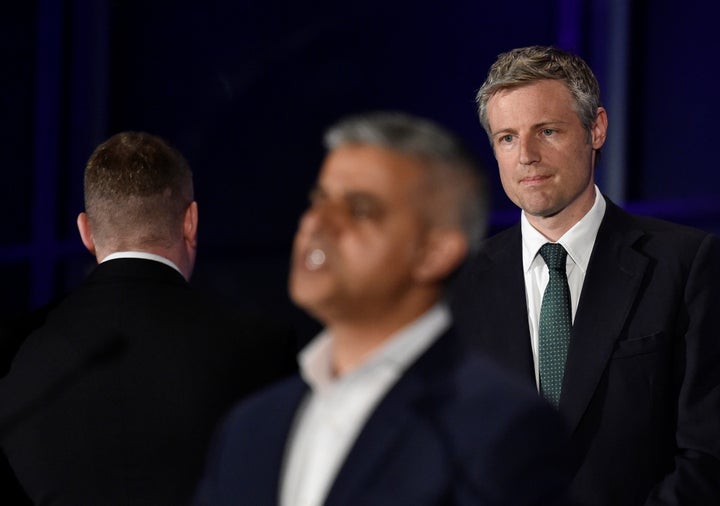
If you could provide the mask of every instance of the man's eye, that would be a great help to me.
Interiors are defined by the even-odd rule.
[[[545,137],[550,136],[554,134],[556,132],[552,129],[547,128],[542,130],[542,132]]]
[[[366,204],[358,203],[350,206],[350,213],[354,218],[363,219],[371,217],[373,213],[371,206]]]
[[[504,135],[498,140],[502,143],[508,143],[512,142],[513,138],[513,136],[509,134],[505,135]]]

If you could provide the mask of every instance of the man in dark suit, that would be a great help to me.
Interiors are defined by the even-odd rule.
[[[289,333],[277,333],[273,327],[243,318],[188,285],[195,261],[198,212],[193,196],[192,173],[182,155],[162,140],[146,133],[124,132],[111,137],[92,153],[85,172],[85,212],[79,215],[78,225],[82,241],[99,262],[80,287],[48,313],[45,323],[22,343],[5,378],[0,383],[0,434],[3,450],[20,483],[36,505],[179,505],[188,503],[200,474],[210,435],[219,418],[237,399],[295,370],[294,344]]]
[[[594,183],[594,169],[607,133],[608,115],[600,103],[598,82],[587,64],[577,56],[554,48],[536,46],[512,50],[499,56],[478,93],[480,121],[489,135],[507,196],[522,209],[521,223],[489,239],[469,262],[454,291],[452,306],[457,323],[473,340],[477,347],[520,375],[554,401],[569,426],[576,471],[571,487],[571,497],[578,505],[657,505],[720,504],[720,246],[716,236],[691,228],[626,213],[602,195]],[[569,290],[568,329],[561,342],[544,330],[545,288],[551,276],[542,255],[547,243],[560,244],[567,255],[559,270]]]
[[[200,505],[250,504],[313,505],[551,505],[561,497],[566,480],[562,451],[564,435],[559,415],[530,388],[520,387],[487,361],[465,354],[441,298],[443,283],[477,242],[485,225],[483,187],[472,162],[451,134],[429,121],[398,113],[378,113],[346,119],[328,131],[325,141],[329,151],[295,237],[289,287],[292,300],[325,325],[324,330],[302,351],[299,360],[302,373],[247,401],[231,413],[218,434],[195,502]]]

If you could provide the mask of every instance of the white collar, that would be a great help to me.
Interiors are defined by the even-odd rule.
[[[103,263],[115,259],[129,258],[151,260],[162,263],[172,268],[182,275],[182,273],[175,263],[164,257],[153,253],[138,251],[121,251],[119,252],[115,252],[108,255],[99,263]]]
[[[451,324],[451,317],[449,309],[442,303],[438,303],[414,321],[393,334],[359,366],[344,376],[354,376],[380,365],[386,365],[398,369],[404,369],[425,351]],[[333,375],[332,368],[332,336],[328,330],[323,330],[299,353],[298,360],[301,374],[305,381],[314,389],[321,389],[336,382],[339,378]]]
[[[574,263],[585,273],[587,269],[597,233],[605,213],[606,203],[597,186],[595,186],[595,202],[591,208],[578,222],[556,241],[563,246]],[[521,229],[523,248],[523,262],[524,270],[528,271],[541,246],[548,242],[548,239],[533,227],[528,220],[524,211],[521,215]]]

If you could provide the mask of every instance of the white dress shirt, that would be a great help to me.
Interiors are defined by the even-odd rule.
[[[449,310],[439,303],[415,321],[394,334],[361,365],[341,377],[334,377],[331,360],[332,336],[326,331],[321,332],[299,355],[300,373],[312,389],[298,411],[288,442],[281,479],[280,506],[321,506],[335,478],[356,438],[376,405],[393,386],[406,368],[411,364],[449,327],[451,320]]]
[[[159,255],[147,252],[133,251],[123,251],[119,252],[115,252],[106,256],[100,263],[103,263],[114,259],[129,258],[134,258],[152,260],[165,264],[174,269],[181,274],[182,273],[175,263],[168,259]]]
[[[605,212],[606,204],[597,186],[595,186],[595,201],[592,207],[584,217],[556,241],[567,250],[566,270],[570,292],[573,323],[585,277],[597,234]],[[523,256],[523,264],[531,342],[536,380],[536,384],[539,385],[538,353],[539,319],[542,297],[549,278],[549,270],[538,250],[546,243],[550,241],[530,224],[524,212],[522,212],[521,221]]]

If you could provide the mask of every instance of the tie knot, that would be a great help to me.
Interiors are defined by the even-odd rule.
[[[561,244],[557,243],[546,243],[541,247],[539,252],[549,269],[559,271],[557,270],[565,271],[565,268],[567,253]]]

